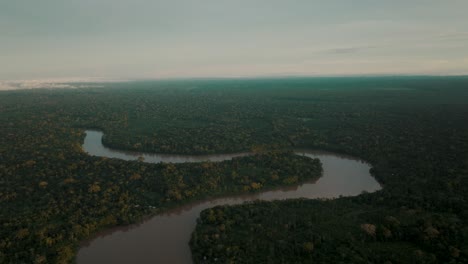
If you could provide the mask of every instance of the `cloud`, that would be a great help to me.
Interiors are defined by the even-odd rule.
[[[453,32],[451,33],[441,34],[436,37],[437,39],[445,41],[468,41],[468,32]]]
[[[322,52],[322,53],[327,54],[349,54],[362,52],[368,50],[378,48],[375,46],[363,46],[359,47],[344,47],[338,48],[328,49]]]
[[[129,80],[118,80],[95,78],[61,78],[59,79],[51,79],[29,80],[14,80],[0,81],[0,90],[13,90],[36,89],[66,89],[89,88],[95,88],[104,87],[103,85],[99,85],[99,83],[120,82]]]
[[[0,81],[0,90],[16,90],[29,89],[46,88],[50,89],[55,88],[78,88],[78,86],[70,84],[62,83],[56,83],[37,81],[32,80],[28,81]]]
[[[355,47],[352,47],[348,48],[338,48],[329,50],[325,53],[338,54],[347,54],[360,52],[362,49],[363,48]]]

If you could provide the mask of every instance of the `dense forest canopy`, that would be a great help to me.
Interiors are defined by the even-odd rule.
[[[289,150],[302,147],[336,151],[363,158],[373,165],[372,173],[384,187],[380,192],[328,201],[297,200],[218,207],[203,212],[191,242],[195,263],[227,262],[238,263],[301,263],[305,262],[330,263],[468,263],[468,77],[395,77],[357,78],[289,78],[283,79],[152,81],[109,83],[100,88],[4,91],[0,94],[0,263],[72,263],[80,242],[106,227],[132,223],[145,216],[194,200],[236,192],[250,192],[320,177],[321,167],[318,161],[293,155]],[[120,149],[167,153],[199,154],[254,151],[256,155],[219,163],[169,164],[150,164],[139,161],[130,162],[89,156],[81,150],[85,128],[104,130],[103,145]]]

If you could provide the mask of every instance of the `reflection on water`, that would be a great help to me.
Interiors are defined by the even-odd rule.
[[[102,234],[80,249],[76,261],[81,264],[90,263],[191,263],[191,252],[188,244],[192,232],[195,228],[197,219],[201,211],[214,206],[227,204],[232,205],[255,200],[263,200],[267,201],[294,198],[332,198],[340,196],[353,196],[364,192],[373,192],[382,188],[369,173],[370,166],[366,163],[351,157],[325,152],[305,150],[297,150],[296,154],[320,159],[322,163],[324,172],[323,176],[315,182],[310,182],[295,186],[254,194],[248,194],[207,200],[186,205],[156,216],[140,224],[121,228],[116,228]],[[97,131],[86,131],[87,135],[82,148],[91,155],[133,160],[141,156],[145,157],[145,162],[178,162],[217,161],[232,159],[233,157],[249,155],[248,153],[199,156],[150,154],[118,151],[107,148],[102,145],[102,133]]]

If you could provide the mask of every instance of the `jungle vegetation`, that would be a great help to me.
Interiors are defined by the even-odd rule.
[[[191,242],[195,263],[467,263],[468,257],[468,77],[376,77],[372,78],[311,78],[156,81],[110,83],[100,88],[4,91],[0,95],[0,263],[72,263],[80,242],[90,238],[103,228],[133,223],[148,215],[194,200],[231,193],[247,192],[319,178],[322,170],[319,161],[293,155],[289,150],[299,147],[329,150],[357,156],[373,164],[372,174],[385,188],[375,193],[329,200],[293,200],[218,207],[203,211]],[[85,128],[104,130],[103,143],[112,148],[167,153],[202,154],[253,151],[256,155],[218,163],[170,164],[150,164],[139,161],[125,161],[88,156],[81,148]]]

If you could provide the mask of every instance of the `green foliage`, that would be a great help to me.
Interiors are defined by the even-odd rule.
[[[0,263],[62,263],[72,259],[80,242],[93,236],[102,228],[133,223],[145,216],[197,199],[244,191],[256,191],[319,177],[321,171],[319,162],[284,151],[293,147],[310,147],[347,153],[363,158],[373,165],[372,173],[385,186],[380,192],[329,201],[297,200],[216,208],[204,212],[191,243],[195,262],[230,261],[237,263],[302,263],[306,262],[327,263],[395,263],[468,262],[468,206],[468,77],[391,77],[385,78],[341,78],[250,80],[216,80],[114,83],[98,89],[12,91],[0,92]],[[252,150],[258,155],[219,163],[177,164],[151,164],[87,156],[81,149],[85,127],[104,130],[104,144],[118,149],[193,154],[247,151]]]
[[[292,175],[299,177],[299,181],[313,180],[321,176],[322,170],[319,160],[298,156],[286,151],[262,151],[255,155],[217,163],[208,162],[191,164],[150,164],[137,161],[129,162],[113,159],[92,157],[82,152],[81,146],[84,136],[83,130],[75,128],[77,110],[73,102],[91,96],[93,92],[82,94],[77,91],[58,91],[5,92],[0,98],[1,103],[0,153],[1,157],[0,174],[0,263],[66,263],[73,259],[80,242],[91,237],[104,228],[117,225],[123,225],[136,222],[144,216],[205,197],[249,191],[257,191],[283,185],[282,180]],[[84,99],[81,103],[83,110],[88,106]],[[106,96],[113,93],[108,92],[95,97]],[[271,175],[278,176],[272,180]]]
[[[394,89],[388,90],[386,82],[376,81],[374,89],[366,87],[367,79],[362,88],[353,89],[337,88],[320,92],[322,96],[314,96],[318,91],[302,91],[301,96],[297,96],[294,89],[288,97],[277,97],[282,101],[294,101],[295,106],[290,105],[297,117],[298,112],[310,110],[310,113],[301,115],[307,134],[297,137],[294,144],[343,152],[364,158],[373,165],[372,173],[385,187],[376,193],[328,201],[300,200],[218,207],[213,210],[224,216],[215,223],[226,227],[222,233],[214,229],[205,210],[202,214],[191,243],[195,263],[415,263],[468,263],[468,222],[468,100],[468,82],[457,79],[441,83],[441,79],[429,79],[425,82],[421,79],[394,79]],[[309,243],[314,244],[313,250],[306,252],[303,247]]]

